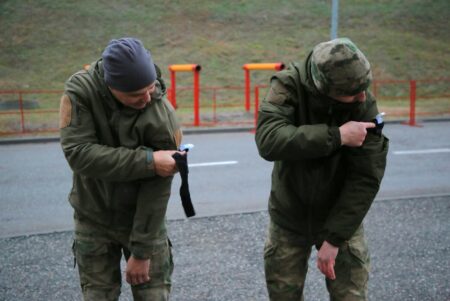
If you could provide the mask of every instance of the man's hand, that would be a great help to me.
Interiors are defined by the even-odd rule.
[[[326,241],[324,241],[318,253],[317,258],[317,266],[320,271],[328,278],[332,280],[336,279],[335,273],[334,270],[335,260],[338,253],[339,248],[334,246],[330,244]]]
[[[369,122],[361,122],[349,121],[341,126],[339,129],[341,137],[341,144],[352,147],[358,147],[362,145],[366,137],[367,133],[367,128],[372,128],[376,127],[375,123]]]
[[[150,259],[137,259],[132,256],[131,255],[127,262],[126,269],[126,280],[130,285],[136,285],[144,283],[150,281],[149,268],[150,270]]]
[[[177,168],[176,163],[173,157],[172,157],[174,153],[178,152],[177,151],[173,151],[161,150],[162,151],[157,151],[153,152],[153,156],[155,172],[158,175],[164,177],[171,176],[178,172]],[[186,152],[180,152],[179,153],[183,154]]]

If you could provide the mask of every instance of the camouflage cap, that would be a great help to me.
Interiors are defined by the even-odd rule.
[[[317,89],[322,93],[329,96],[353,96],[367,89],[372,79],[370,64],[365,56],[349,38],[339,38],[326,42],[320,43],[314,47],[311,58],[311,72],[314,83]]]

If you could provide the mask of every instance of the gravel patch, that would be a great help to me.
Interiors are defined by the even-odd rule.
[[[370,300],[394,300],[450,301],[450,196],[442,197],[376,201],[369,213],[365,225],[372,257],[372,269],[369,284]],[[205,300],[211,301],[268,300],[264,279],[262,252],[268,220],[267,212],[261,212],[169,221],[169,233],[172,241],[175,266],[171,299],[176,301]],[[2,257],[0,264],[0,300],[46,300],[81,300],[77,271],[73,267],[71,248],[73,232],[56,233],[0,239],[0,250]],[[324,279],[315,267],[316,251],[311,257],[305,292],[305,300],[328,300]],[[121,300],[132,300],[129,285],[124,285]]]

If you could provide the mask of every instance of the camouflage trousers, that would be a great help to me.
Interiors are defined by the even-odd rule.
[[[78,268],[83,297],[85,301],[94,301],[119,300],[122,278],[121,264],[122,254],[127,261],[131,254],[127,247],[128,244],[129,232],[113,230],[91,222],[87,220],[75,217],[75,237],[73,245],[73,250]],[[150,274],[151,280],[146,283],[131,286],[134,301],[164,301],[169,300],[169,296],[171,285],[171,275],[173,271],[173,264],[170,243],[165,234],[166,243],[160,248],[156,248],[150,259]]]
[[[305,280],[308,268],[308,263],[311,253],[312,245],[307,243],[304,237],[283,228],[271,222],[269,228],[264,250],[264,256],[266,283],[270,299],[273,301],[304,301],[303,291]],[[332,301],[356,301],[367,300],[368,278],[370,267],[370,260],[367,246],[362,225],[355,233],[351,239],[343,244],[340,248],[336,259],[335,268],[336,280],[326,279],[326,285]]]

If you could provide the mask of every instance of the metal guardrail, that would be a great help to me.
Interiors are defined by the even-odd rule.
[[[254,85],[253,90],[253,104],[248,104],[246,86],[201,86],[197,95],[200,99],[195,106],[192,96],[193,87],[178,87],[177,114],[180,118],[182,125],[187,128],[254,126],[256,122],[260,100],[263,91],[268,89],[268,85]],[[380,80],[374,81],[371,88],[373,93],[378,100],[380,106],[395,101],[400,102],[401,112],[397,112],[388,106],[384,109],[389,116],[401,119],[407,124],[413,126],[417,125],[417,117],[450,116],[450,79],[445,78],[441,79],[417,80]],[[0,132],[0,136],[11,136],[50,133],[58,132],[59,95],[63,94],[63,90],[0,90]],[[438,107],[434,112],[431,108],[429,100],[436,100]],[[432,91],[428,88],[441,85],[438,92]],[[167,96],[171,98],[174,90],[169,87]],[[253,105],[254,112],[249,112],[246,108]],[[418,110],[418,104],[427,109],[426,111]],[[34,97],[33,102],[29,99]]]

